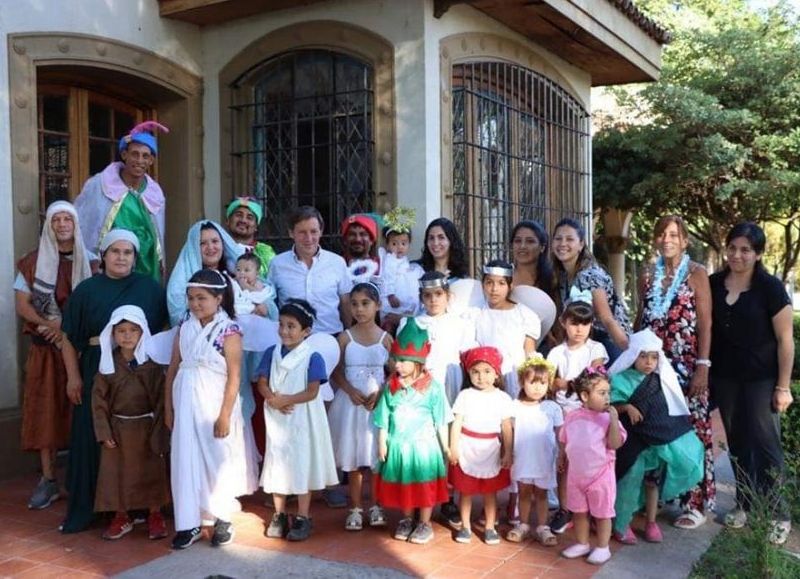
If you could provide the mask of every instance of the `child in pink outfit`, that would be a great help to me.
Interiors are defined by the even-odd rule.
[[[605,369],[588,367],[574,380],[572,387],[583,403],[583,407],[567,415],[559,434],[559,441],[563,448],[558,461],[561,470],[568,462],[566,507],[574,514],[574,525],[577,542],[563,551],[562,555],[567,558],[576,558],[589,555],[587,562],[599,565],[608,561],[611,556],[608,546],[611,534],[611,520],[615,515],[616,482],[614,466],[616,451],[625,441],[626,433],[619,421],[616,409],[610,405],[610,387]],[[589,543],[589,515],[595,518],[597,530],[597,544],[593,551]]]

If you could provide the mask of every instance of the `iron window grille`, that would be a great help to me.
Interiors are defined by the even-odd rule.
[[[452,69],[453,83],[453,209],[454,223],[464,236],[473,273],[491,259],[510,259],[510,235],[513,225],[521,219],[531,219],[541,222],[548,232],[560,218],[570,216],[588,225],[590,216],[590,116],[577,100],[551,79],[521,66],[500,62],[472,62],[454,65]]]
[[[238,80],[233,87],[237,97],[251,100],[231,106],[234,195],[248,194],[257,198],[264,208],[264,216],[258,236],[279,251],[288,249],[291,245],[287,226],[289,213],[299,205],[310,205],[318,208],[324,219],[323,247],[340,251],[339,224],[349,214],[373,211],[375,197],[373,187],[374,140],[373,119],[374,107],[373,70],[369,64],[346,54],[317,49],[288,52],[266,61]]]

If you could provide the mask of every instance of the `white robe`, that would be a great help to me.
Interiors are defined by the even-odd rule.
[[[175,416],[172,434],[171,478],[176,530],[186,530],[201,526],[202,522],[217,519],[229,522],[233,513],[241,509],[236,497],[253,493],[257,487],[254,466],[247,464],[240,398],[236,398],[230,419],[230,432],[226,438],[215,438],[214,426],[222,406],[227,375],[227,368],[224,356],[213,347],[214,340],[233,323],[225,312],[219,312],[204,328],[193,315],[181,325],[179,342],[181,363],[172,388],[173,404]]]
[[[308,402],[295,405],[294,410],[289,414],[285,414],[264,404],[266,431],[266,440],[264,462],[260,482],[265,492],[281,494],[301,494],[338,484],[338,480],[329,426],[322,398],[319,394]],[[308,367],[313,350],[305,341],[282,357],[280,345],[276,345],[271,362],[269,381],[270,389],[275,393],[291,395],[305,391],[308,386]]]

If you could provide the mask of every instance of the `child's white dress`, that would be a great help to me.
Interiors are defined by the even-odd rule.
[[[260,482],[265,492],[283,494],[301,494],[338,484],[329,427],[322,397],[319,393],[313,400],[296,405],[290,414],[284,414],[264,403],[266,431],[265,455]],[[270,389],[277,394],[296,394],[306,390],[308,386],[308,370],[313,349],[304,341],[284,356],[279,345],[275,347],[272,356],[269,378]]]
[[[514,461],[512,466],[511,475],[513,481],[534,484],[541,489],[551,489],[557,487],[556,468],[557,446],[555,428],[563,425],[563,414],[558,404],[549,400],[544,400],[537,404],[524,403],[519,400],[514,400],[512,410],[514,421]]]
[[[267,284],[260,290],[255,290],[243,289],[238,280],[234,280],[232,287],[234,291],[234,308],[237,316],[249,314],[253,314],[254,310],[257,305],[264,304],[270,309],[271,304],[266,303],[275,299],[275,290],[271,285]]]
[[[462,387],[464,374],[461,366],[460,353],[476,346],[474,326],[470,320],[451,312],[447,312],[438,316],[423,314],[415,317],[418,325],[428,331],[431,349],[425,365],[435,380],[444,386],[448,401],[452,406]]]
[[[175,530],[187,530],[201,526],[201,522],[217,519],[230,522],[232,514],[241,508],[236,497],[253,493],[257,486],[252,469],[248,469],[245,446],[243,420],[239,397],[235,402],[230,418],[230,430],[228,436],[221,438],[214,437],[214,425],[219,416],[223,401],[227,374],[226,360],[220,351],[223,338],[238,330],[238,325],[221,310],[204,328],[193,314],[180,327],[179,343],[181,362],[172,387],[174,422],[171,438],[171,485],[174,502]]]
[[[376,459],[376,430],[372,422],[372,414],[362,405],[358,406],[354,405],[345,391],[339,388],[328,411],[328,417],[336,462],[336,466],[344,472],[350,472],[362,467],[373,467]],[[378,391],[385,378],[385,365],[388,361],[388,352],[383,343],[386,336],[385,331],[376,343],[367,346],[357,343],[348,329],[347,332],[350,342],[345,346],[344,357],[345,376],[351,385],[365,395],[370,395]]]
[[[391,314],[414,315],[419,308],[419,292],[418,281],[424,272],[420,266],[410,262],[407,256],[400,258],[382,248],[379,248],[379,255],[381,263],[381,272],[380,277],[382,289],[382,298],[381,315]],[[396,308],[390,305],[388,301],[388,295],[395,295],[400,302],[400,306]]]
[[[606,349],[602,343],[588,339],[586,343],[574,349],[569,349],[565,342],[555,347],[548,353],[547,360],[556,366],[558,377],[568,381],[577,377],[593,360],[602,359],[605,365],[609,359]],[[582,403],[575,393],[568,396],[564,390],[558,390],[556,394],[556,401],[566,414],[582,407]]]
[[[482,308],[475,313],[475,336],[477,343],[481,346],[492,346],[498,349],[502,355],[503,360],[501,369],[504,376],[506,391],[512,399],[517,399],[519,388],[516,372],[516,367],[525,361],[526,357],[524,346],[525,338],[529,337],[538,341],[541,330],[541,323],[538,315],[529,308],[521,304],[514,304],[512,308],[504,310],[500,309]]]

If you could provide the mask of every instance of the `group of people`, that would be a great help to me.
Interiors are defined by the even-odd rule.
[[[324,219],[314,207],[296,207],[286,224],[293,248],[278,255],[255,237],[264,209],[254,198],[236,198],[227,206],[225,226],[205,218],[193,226],[169,276],[163,260],[164,195],[147,173],[157,153],[156,125],[144,124],[119,141],[121,160],[89,180],[74,206],[61,200],[48,206],[38,249],[21,259],[15,284],[17,309],[31,342],[25,376],[22,445],[40,453],[42,474],[28,507],[45,508],[62,494],[53,463],[57,451],[68,447],[66,533],[84,531],[101,511],[114,513],[103,538],[120,539],[145,517],[151,539],[167,536],[163,507],[173,503],[176,548],[189,548],[208,527],[213,546],[233,541],[232,515],[241,507],[237,499],[261,488],[272,497],[274,513],[265,530],[266,537],[302,542],[312,534],[311,497],[318,490],[336,502],[336,488],[346,478],[350,505],[343,526],[348,531],[387,526],[386,508],[403,512],[393,537],[421,545],[433,539],[432,515],[437,506],[460,544],[472,541],[472,497],[483,496],[482,538],[489,545],[499,544],[497,492],[508,491],[506,540],[518,542],[531,536],[546,546],[558,545],[558,535],[574,524],[576,541],[561,554],[600,565],[610,559],[609,538],[634,545],[633,515],[645,509],[644,540],[663,540],[656,518],[660,502],[679,499],[682,510],[673,525],[687,530],[703,525],[715,499],[709,384],[720,411],[737,473],[737,508],[725,517],[731,527],[746,525],[752,487],[766,494],[778,484],[783,468],[778,415],[792,403],[789,384],[793,354],[791,306],[784,288],[760,263],[767,239],[753,223],[738,224],[727,236],[725,269],[711,276],[688,256],[689,233],[680,216],[663,217],[654,228],[655,259],[640,280],[640,300],[633,325],[608,273],[592,258],[582,224],[567,217],[555,226],[552,237],[536,221],[520,221],[511,232],[510,258],[481,263],[479,280],[472,280],[463,241],[452,222],[442,217],[427,224],[418,261],[409,260],[414,213],[399,207],[385,216],[357,213],[341,223],[342,256],[320,247]],[[773,530],[774,542],[785,541],[790,529],[788,511],[780,504]],[[297,513],[290,517],[286,499],[297,496]],[[590,518],[595,519],[596,546],[590,547]]]

